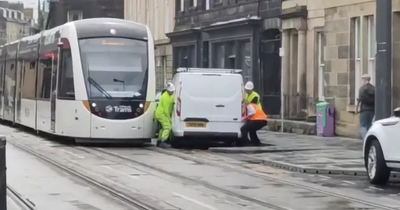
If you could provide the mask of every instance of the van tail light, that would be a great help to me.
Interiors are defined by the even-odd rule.
[[[246,115],[246,111],[245,104],[244,100],[242,100],[242,117],[245,117]]]
[[[177,98],[176,112],[178,117],[181,117],[181,98]]]

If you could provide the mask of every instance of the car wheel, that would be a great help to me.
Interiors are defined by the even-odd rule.
[[[373,140],[369,146],[368,151],[368,155],[366,159],[366,165],[368,176],[369,179],[371,184],[385,184],[388,182],[390,175],[390,170],[386,165],[381,146],[378,140]]]

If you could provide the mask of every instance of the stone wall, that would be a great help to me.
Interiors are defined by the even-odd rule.
[[[282,10],[302,6],[306,6],[308,11],[307,22],[307,55],[306,59],[307,73],[307,94],[316,97],[318,96],[318,76],[319,72],[317,62],[317,32],[323,32],[325,44],[323,52],[324,56],[324,73],[323,77],[325,81],[324,95],[326,100],[335,105],[337,113],[336,116],[336,131],[337,135],[358,137],[359,115],[355,113],[355,106],[356,90],[355,79],[368,72],[368,45],[367,16],[374,16],[376,8],[376,1],[372,0],[341,0],[329,1],[307,0],[291,0],[289,1],[283,1]],[[400,83],[396,82],[400,79],[400,30],[398,26],[400,25],[400,11],[400,0],[393,0],[393,8],[394,12],[393,19],[393,107],[400,106]],[[361,27],[360,36],[360,45],[361,59],[360,66],[361,70],[360,75],[355,75],[354,36],[354,18],[359,18]],[[290,18],[282,21],[282,25],[293,25],[295,18]]]
[[[164,39],[166,40],[157,40],[155,43],[156,47],[155,51],[156,69],[156,91],[160,91],[165,87],[166,83],[172,81],[173,72],[172,67],[173,69],[172,47],[169,41],[169,39]]]

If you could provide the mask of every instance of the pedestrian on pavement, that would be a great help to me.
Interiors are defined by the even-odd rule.
[[[360,88],[359,91],[359,95],[357,100],[358,100],[356,108],[356,112],[361,114],[360,115],[360,131],[361,137],[363,140],[367,132],[372,125],[373,120],[374,116],[375,104],[375,86],[373,86],[370,82],[371,77],[367,74],[366,74],[362,76],[363,84]]]
[[[172,128],[172,124],[171,120],[173,111],[174,100],[174,96],[173,95],[175,91],[175,87],[172,83],[168,83],[167,86],[166,90],[162,95],[160,98],[159,103],[157,107],[155,115],[157,119],[161,126],[161,128],[159,132],[159,138],[156,145],[158,147],[165,148],[169,148],[170,146],[166,141],[169,139]]]
[[[256,96],[259,100],[260,98],[260,97],[258,93],[253,90],[254,89],[254,85],[253,82],[249,81],[245,84],[244,90],[245,89],[246,94],[245,97],[245,101],[246,105],[250,104]],[[262,108],[261,102],[259,101],[257,101],[257,105],[261,108]]]
[[[241,128],[242,142],[238,142],[238,146],[245,146],[249,144],[253,146],[260,146],[261,144],[256,132],[262,128],[263,127],[267,125],[267,116],[266,114],[258,104],[259,99],[257,98],[259,97],[254,97],[250,104],[247,105],[247,116],[246,116],[241,120],[245,121],[245,123]],[[250,136],[250,140],[249,142],[248,135]]]

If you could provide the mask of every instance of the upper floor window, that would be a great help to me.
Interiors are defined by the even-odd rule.
[[[193,7],[197,7],[197,0],[191,0],[190,3],[190,5],[188,6]]]
[[[74,21],[78,20],[83,19],[83,13],[82,11],[74,10],[70,10],[72,11],[68,11],[67,16],[67,18],[68,22],[73,21]]]
[[[176,12],[180,12],[184,11],[184,0],[176,0]]]

